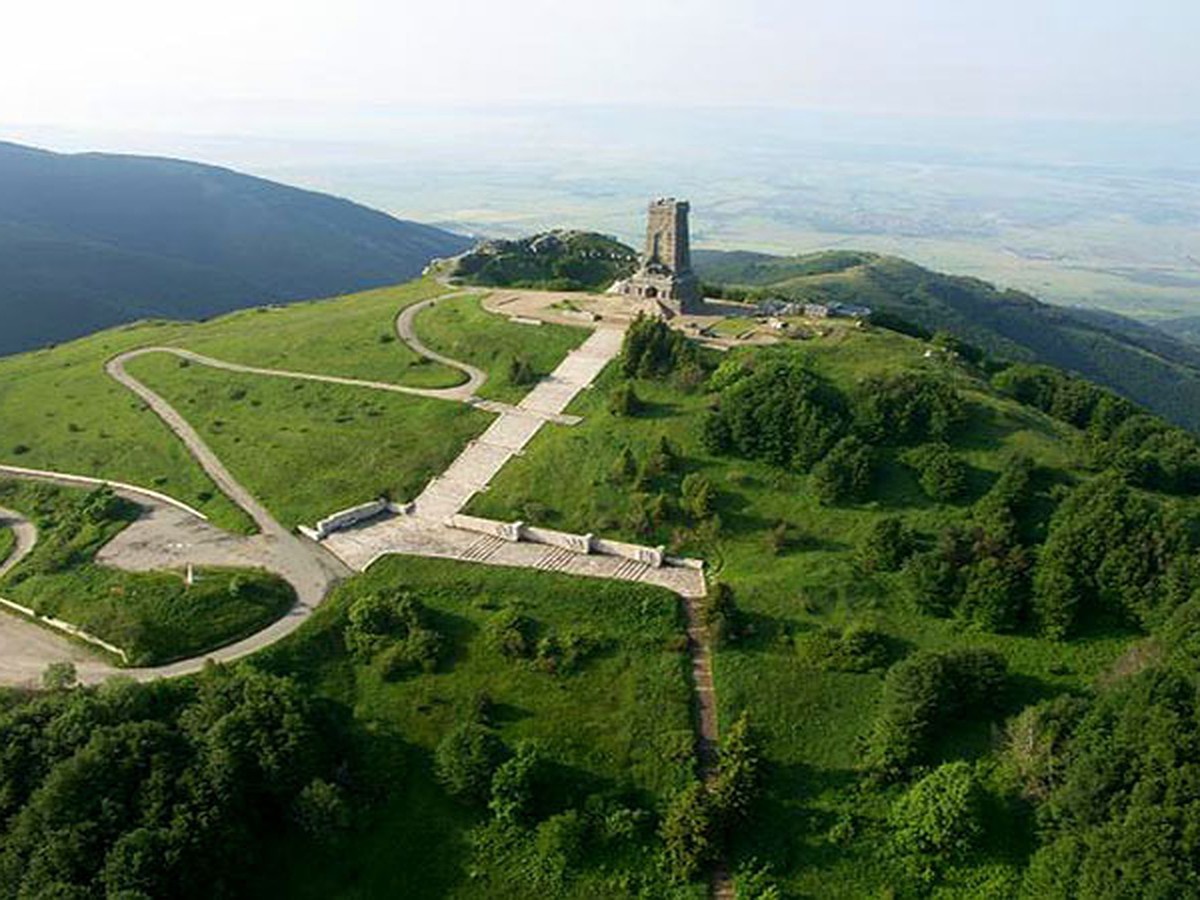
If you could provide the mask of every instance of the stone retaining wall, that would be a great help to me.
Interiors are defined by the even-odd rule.
[[[95,636],[73,624],[51,617],[41,615],[34,610],[16,603],[10,600],[0,597],[0,606],[16,612],[44,625],[101,648],[120,657],[123,663],[128,664],[128,657],[124,650]]]
[[[127,483],[85,476],[73,475],[47,470],[33,469],[9,465],[0,465],[0,476],[7,473],[18,477],[27,476],[89,487],[99,487],[106,486],[142,495],[174,507],[207,522],[208,516],[187,504],[166,494],[150,489]]]
[[[498,537],[510,542],[525,541],[559,547],[581,554],[596,554],[621,557],[637,561],[655,568],[660,568],[666,565],[699,569],[704,568],[701,560],[666,557],[662,547],[652,547],[598,538],[591,534],[578,534],[530,526],[520,522],[506,522],[459,514],[449,517],[446,524],[451,527]]]

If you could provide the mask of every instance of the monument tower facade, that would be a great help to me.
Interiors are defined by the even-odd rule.
[[[658,198],[649,204],[645,247],[638,271],[620,286],[621,293],[634,298],[653,301],[663,313],[672,314],[695,312],[701,303],[699,283],[691,268],[690,245],[688,220],[689,202],[670,198]]]

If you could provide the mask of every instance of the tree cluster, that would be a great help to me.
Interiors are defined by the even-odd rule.
[[[903,454],[902,460],[915,471],[922,490],[930,499],[940,502],[953,502],[959,500],[966,494],[969,484],[969,466],[943,442],[935,442],[919,446]]]
[[[710,452],[762,460],[771,464],[806,472],[829,451],[844,433],[849,423],[849,414],[843,397],[832,385],[809,370],[798,359],[771,355],[759,359],[751,370],[723,375],[727,385],[720,393],[717,405],[704,422],[704,445]]]
[[[664,865],[673,880],[683,883],[694,879],[703,866],[715,860],[723,847],[727,846],[735,830],[749,821],[762,787],[762,756],[760,746],[747,715],[743,713],[733,724],[723,739],[714,776],[709,787],[698,781],[692,781],[672,799],[659,826]]]
[[[993,384],[1001,392],[1084,431],[1084,447],[1091,462],[1097,468],[1110,468],[1134,485],[1170,493],[1189,495],[1200,493],[1200,440],[1191,434],[1147,413],[1137,405],[1085,380],[1047,366],[1020,364],[1008,367],[993,377]]]
[[[236,895],[262,836],[292,820],[315,835],[326,834],[348,820],[341,789],[327,777],[335,750],[333,730],[321,721],[310,702],[293,682],[246,667],[206,669],[193,683],[141,685],[116,681],[100,687],[56,691],[8,705],[0,716],[0,897],[220,897]]]
[[[867,766],[874,773],[885,778],[896,777],[925,759],[933,740],[941,729],[962,715],[975,715],[996,707],[1005,683],[1007,666],[1003,657],[993,651],[981,649],[965,649],[945,652],[919,651],[891,666],[885,678],[882,704],[868,741]]]
[[[559,631],[544,628],[535,620],[524,614],[515,605],[508,605],[495,612],[489,619],[485,627],[487,642],[500,654],[512,660],[526,662],[538,670],[551,674],[568,674],[578,671],[586,661],[604,646],[600,637],[582,628],[570,628]]]
[[[429,613],[417,598],[406,592],[381,592],[361,596],[350,607],[344,632],[344,642],[350,653],[361,663],[381,655],[385,676],[396,678],[419,671],[433,671],[445,646],[441,634],[428,625]]]
[[[682,373],[686,369],[702,369],[698,347],[680,332],[672,328],[661,318],[639,314],[631,324],[625,334],[621,358],[621,370],[627,378],[661,378]]]
[[[1007,756],[1035,801],[1042,842],[1026,873],[1022,896],[1062,900],[1077,897],[1195,897],[1200,873],[1200,714],[1193,660],[1189,669],[1157,666],[1122,680],[1090,702],[1053,700],[1026,711],[1011,728]]]
[[[1070,635],[1086,618],[1105,615],[1150,626],[1163,620],[1175,606],[1188,599],[1198,584],[1192,523],[1171,506],[1136,491],[1117,478],[1102,476],[1076,487],[1055,512],[1046,541],[1041,550],[1033,582],[1033,610],[1042,633],[1058,639]]]

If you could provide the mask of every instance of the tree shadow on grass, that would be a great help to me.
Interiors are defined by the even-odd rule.
[[[648,400],[640,398],[638,411],[633,418],[647,420],[660,420],[673,418],[679,415],[679,405],[675,403]]]

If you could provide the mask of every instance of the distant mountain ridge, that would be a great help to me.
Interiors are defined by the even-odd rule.
[[[61,154],[0,141],[0,355],[73,338],[98,329],[144,317],[201,318],[247,306],[339,294],[407,280],[419,274],[430,259],[460,253],[472,244],[468,238],[434,227],[401,220],[341,198],[292,187],[218,167],[174,159],[95,153]]]
[[[1019,291],[1000,289],[979,279],[941,274],[898,258],[865,252],[835,251],[790,257],[740,251],[694,251],[694,264],[701,278],[711,286],[720,285],[727,295],[757,297],[776,296],[820,302],[835,301],[866,304],[932,330],[942,329],[978,345],[999,358],[1044,362],[1074,372],[1114,390],[1179,424],[1200,431],[1200,346],[1173,337],[1166,332],[1113,313],[1053,306]]]

